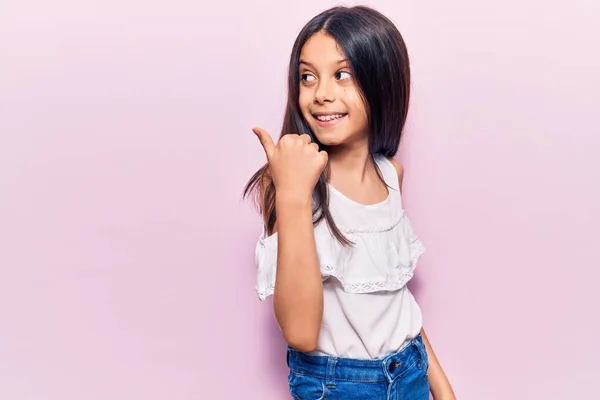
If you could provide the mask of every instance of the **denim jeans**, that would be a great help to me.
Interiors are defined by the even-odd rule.
[[[399,351],[378,359],[356,359],[311,355],[297,351],[288,346],[287,361],[290,371],[288,378],[290,393],[295,400],[319,400],[323,399],[362,400],[429,400],[429,387],[427,371],[429,365],[426,350],[420,334]]]

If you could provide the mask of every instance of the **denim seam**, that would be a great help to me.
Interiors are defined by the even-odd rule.
[[[321,384],[322,395],[321,396],[318,400],[322,400],[326,399],[328,393],[325,385],[324,382],[320,382]],[[295,400],[301,400],[302,398],[294,393],[293,394],[293,390],[290,385],[290,393],[294,399]],[[291,385],[291,379],[288,378],[288,381]],[[298,375],[309,376],[311,375],[295,374]],[[295,373],[292,370],[291,373]],[[319,379],[316,377],[315,377],[315,378]]]
[[[395,379],[394,377],[394,380],[400,378],[401,378],[410,372],[415,366],[418,362],[420,360],[415,360],[412,364],[401,373],[397,375]]]
[[[418,350],[419,350],[422,361],[421,366],[422,364],[422,369],[424,369],[426,373],[429,371],[427,371],[429,363],[427,351],[426,346],[422,343],[418,343],[417,346]]]
[[[359,380],[353,379],[339,378],[335,378],[336,381],[354,382],[363,383],[375,383],[387,381],[385,379],[375,380]],[[299,370],[291,369],[292,372],[300,376],[310,377],[320,379],[325,381],[326,377],[318,375],[310,374],[298,371]]]

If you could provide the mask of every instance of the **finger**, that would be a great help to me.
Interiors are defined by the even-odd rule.
[[[268,159],[271,157],[274,151],[275,147],[274,141],[272,139],[269,133],[264,130],[260,128],[252,128],[253,132],[255,133],[259,140],[265,152]]]
[[[298,135],[304,143],[307,144],[311,143],[312,141],[312,140],[310,136],[311,135],[305,134]]]
[[[326,151],[322,150],[321,152],[320,150],[318,154],[322,157],[323,165],[326,166],[328,162],[328,153]]]
[[[319,146],[315,143],[310,143],[308,146],[312,148],[316,151],[319,151]]]

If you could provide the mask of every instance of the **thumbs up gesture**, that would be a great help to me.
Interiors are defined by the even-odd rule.
[[[277,196],[292,200],[304,201],[312,198],[312,193],[320,175],[328,163],[328,154],[324,151],[319,151],[317,143],[312,143],[309,135],[285,134],[276,145],[270,135],[264,129],[254,127],[253,131],[258,138],[265,152],[275,187]]]

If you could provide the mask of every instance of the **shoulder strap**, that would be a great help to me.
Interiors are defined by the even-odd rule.
[[[399,178],[396,169],[389,159],[382,155],[375,155],[374,159],[382,174],[383,179],[388,186],[396,190],[400,189],[399,188]]]

